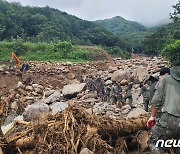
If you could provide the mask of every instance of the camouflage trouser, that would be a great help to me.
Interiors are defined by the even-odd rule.
[[[133,100],[132,95],[125,95],[123,102],[124,103],[125,103],[127,98],[129,101],[129,106],[132,107],[132,102]]]
[[[165,154],[165,153],[164,149],[160,147],[156,147],[156,143],[159,139],[163,140],[174,139],[180,139],[180,118],[178,117],[173,116],[167,113],[163,113],[163,114],[158,122],[157,120],[156,126],[155,124],[154,128],[153,126],[149,135],[148,143],[151,151],[154,154]]]
[[[145,98],[143,98],[144,109],[147,113],[148,111],[149,99]]]
[[[158,122],[161,118],[161,117],[163,114],[163,112],[158,112],[156,115],[156,122]]]
[[[122,103],[122,96],[121,95],[117,95],[117,100],[119,104]]]
[[[112,98],[112,102],[114,105],[117,101],[117,97],[113,95]]]
[[[110,102],[110,94],[106,95],[108,94],[105,95],[105,100],[106,102]]]

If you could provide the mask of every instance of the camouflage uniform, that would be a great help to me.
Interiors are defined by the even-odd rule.
[[[111,86],[109,85],[108,84],[105,88],[105,101],[109,102],[110,100],[111,90]]]
[[[125,92],[126,90],[126,95],[124,97],[123,102],[127,102],[126,101],[127,98],[129,100],[129,104],[131,108],[132,106],[132,100],[133,102],[132,93],[132,84],[129,84],[126,88]]]
[[[138,97],[140,97],[142,94],[143,98],[144,110],[148,112],[149,98],[149,90],[144,86],[142,86],[139,93]]]
[[[149,92],[150,90],[150,102],[152,99],[156,89],[155,88],[158,81],[153,81],[152,83],[151,81]]]
[[[165,153],[164,149],[160,147],[156,147],[155,145],[157,141],[157,140],[162,139],[166,140],[169,139],[180,139],[180,66],[175,66],[175,67],[171,69],[171,75],[169,75],[160,80],[159,84],[155,93],[152,100],[152,106],[156,108],[162,107],[162,111],[163,113],[159,121],[157,121],[155,125],[151,130],[148,141],[149,147],[153,154],[161,154]]]
[[[121,98],[122,94],[121,96],[122,89],[120,84],[116,83],[112,86],[112,99],[113,101],[111,102],[115,103],[118,102],[119,106],[121,102],[122,100],[122,96]]]

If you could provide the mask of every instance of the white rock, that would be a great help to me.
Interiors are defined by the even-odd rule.
[[[127,110],[131,110],[131,109],[130,105],[126,105],[122,107],[122,110],[129,109]]]
[[[55,102],[57,103],[53,103],[50,107],[50,108],[52,111],[51,110],[52,114],[56,114],[57,112],[62,111],[68,107],[68,103],[64,102]]]
[[[135,109],[128,114],[127,119],[130,118],[135,118],[139,117],[144,114],[148,114],[147,113],[144,109],[138,108]]]
[[[129,71],[121,70],[117,70],[119,71],[115,71],[112,75],[111,80],[113,81],[120,82],[124,79],[128,80],[129,79],[131,75]]]
[[[85,90],[86,88],[86,83],[78,83],[76,84],[72,84],[64,86],[62,92],[64,96],[64,97],[68,98],[72,98],[77,96],[77,94]]]
[[[49,113],[49,106],[47,104],[43,103],[35,103],[33,104],[28,106],[26,110],[23,115],[24,120],[29,121],[37,120],[41,118]]]
[[[55,91],[54,93],[44,100],[44,103],[48,104],[58,101],[60,97],[61,93],[59,91]]]
[[[23,86],[22,82],[18,81],[17,86],[17,88],[19,88]]]

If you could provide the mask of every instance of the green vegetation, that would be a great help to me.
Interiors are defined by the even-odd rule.
[[[0,40],[12,41],[15,39],[21,38],[24,41],[36,43],[43,42],[49,43],[53,42],[66,41],[73,43],[71,44],[88,45],[98,45],[110,47],[115,46],[119,46],[122,50],[129,51],[130,47],[128,43],[111,32],[107,30],[98,24],[88,21],[80,19],[76,17],[52,8],[48,7],[41,8],[39,7],[32,7],[28,6],[24,7],[18,3],[12,2],[14,3],[9,3],[3,0],[0,0]]]
[[[175,62],[180,61],[180,40],[176,40],[178,41],[173,42],[175,43],[169,44],[166,46],[165,47],[162,51],[161,54],[166,57],[172,62]]]
[[[141,51],[141,42],[143,39],[147,31],[147,28],[144,26],[138,23],[133,21],[129,21],[121,17],[117,16],[110,19],[100,20],[96,21],[96,23],[98,23],[118,36],[119,36],[124,39],[137,51]]]
[[[91,61],[104,60],[106,57],[104,53],[102,52],[103,48],[102,47],[92,46],[85,46],[73,45],[69,42],[59,42],[53,43],[55,42],[47,43],[39,43],[23,42],[22,39],[18,39],[11,42],[3,41],[0,44],[0,61],[6,62],[4,61],[8,62],[11,56],[11,52],[15,52],[20,59],[24,61],[57,61],[55,62],[62,61],[69,61],[78,62]],[[118,47],[113,47],[109,48],[105,48],[110,52],[108,52],[116,56],[120,56],[124,58],[127,58],[128,56],[127,52],[124,51]]]
[[[15,40],[17,41],[9,42],[4,41],[0,43],[0,60],[3,61],[8,61],[10,58],[12,50],[13,51],[19,56],[21,60],[43,61],[64,61],[68,59],[68,60],[75,61],[85,61],[89,60],[88,57],[89,52],[85,50],[81,50],[76,47],[74,48],[71,43],[67,42],[63,42],[51,43],[50,44],[46,43],[33,43],[27,42],[23,43],[22,40]]]
[[[130,58],[130,53],[124,51],[118,47],[117,46],[115,47],[106,47],[106,49],[110,55],[112,55],[114,57],[121,57],[125,59]]]
[[[144,53],[147,54],[160,54],[164,56],[170,60],[172,62],[176,61],[180,61],[180,24],[179,20],[180,14],[180,1],[175,5],[172,7],[176,10],[173,11],[175,12],[170,14],[171,17],[174,21],[174,23],[171,23],[160,28],[155,32],[150,35],[147,35],[142,43],[143,45]]]

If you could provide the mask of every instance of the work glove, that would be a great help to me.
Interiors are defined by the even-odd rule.
[[[149,129],[153,126],[155,125],[155,117],[151,116],[147,122],[147,128],[149,128]]]

